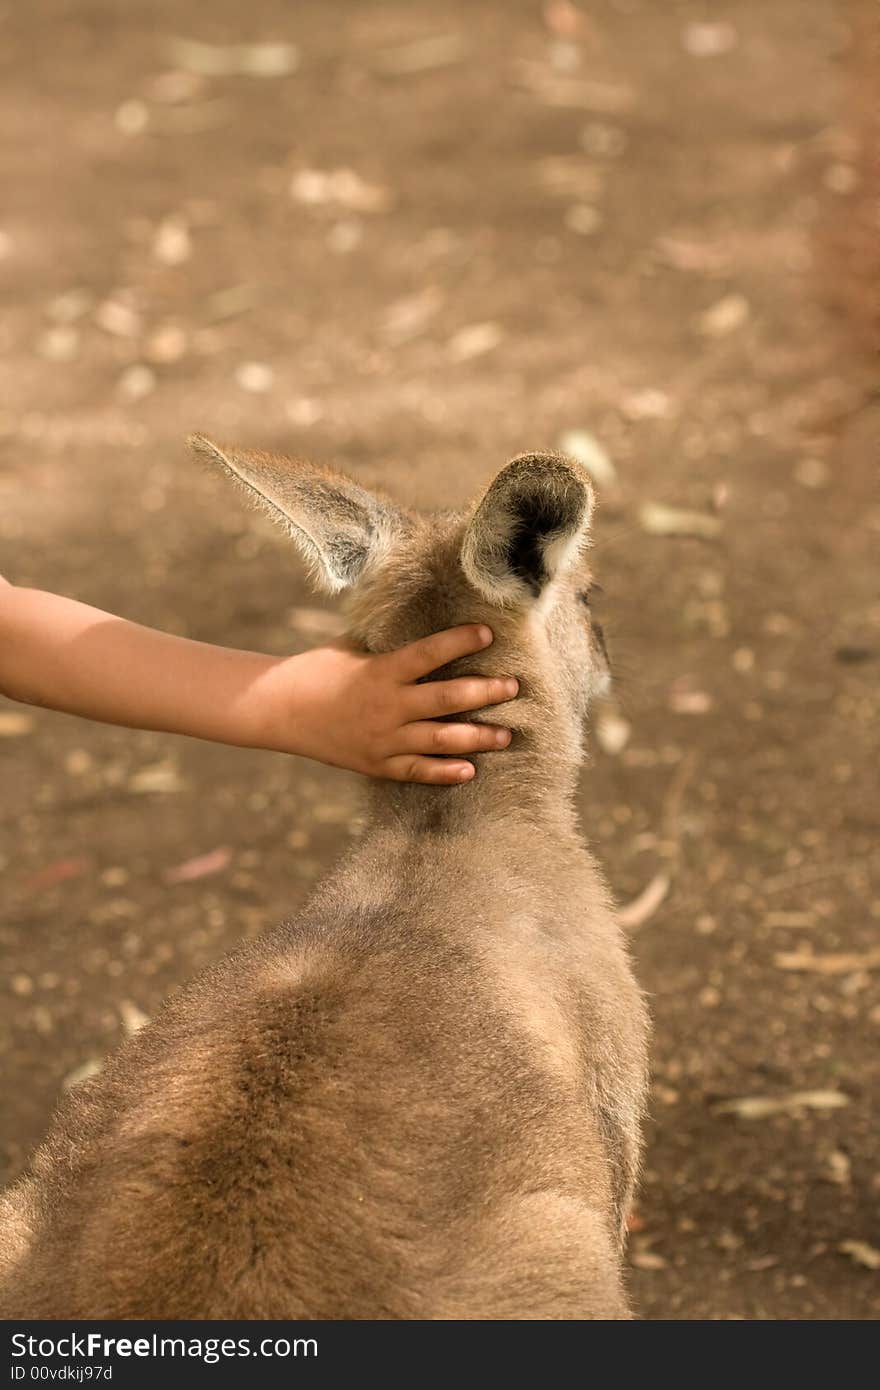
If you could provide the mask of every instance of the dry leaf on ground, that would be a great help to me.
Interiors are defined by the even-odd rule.
[[[63,1079],[61,1085],[63,1091],[67,1091],[77,1086],[96,1075],[102,1070],[104,1060],[97,1058],[90,1058],[69,1072]]]
[[[311,206],[337,206],[361,213],[374,214],[386,211],[391,205],[392,197],[389,189],[382,185],[370,183],[350,167],[327,170],[304,168],[295,173],[290,183],[290,195],[296,202]]]
[[[413,76],[460,62],[466,56],[467,48],[463,37],[457,34],[431,36],[381,51],[372,62],[373,69],[384,76],[395,77]]]
[[[381,327],[383,335],[392,342],[401,343],[416,337],[422,331],[444,302],[443,292],[436,285],[430,285],[413,294],[394,301],[385,312]]]
[[[764,925],[769,928],[795,929],[800,928],[813,928],[817,923],[816,913],[801,911],[770,911],[764,919]]]
[[[811,952],[780,952],[773,957],[776,967],[785,970],[833,975],[850,973],[861,970],[871,970],[880,967],[880,948],[862,953],[841,953],[815,954]]]
[[[668,1261],[662,1256],[654,1252],[646,1250],[633,1252],[630,1256],[630,1264],[635,1268],[647,1271],[660,1271],[667,1267]]]
[[[712,696],[707,692],[693,687],[688,679],[683,678],[679,681],[674,683],[669,693],[669,708],[675,713],[685,715],[701,715],[710,711],[713,704]]]
[[[543,104],[551,107],[587,110],[607,115],[622,114],[633,109],[637,102],[636,91],[628,84],[564,75],[550,71],[542,64],[522,61],[517,66],[515,79],[518,85],[526,89]]]
[[[149,1021],[149,1017],[135,1004],[128,1000],[121,1000],[118,1007],[123,1028],[127,1036],[132,1036],[143,1028]]]
[[[559,196],[576,197],[592,204],[600,197],[603,189],[604,177],[601,171],[592,166],[581,156],[563,156],[558,155],[541,158],[535,166],[539,181],[548,192]]]
[[[880,1270],[880,1250],[864,1241],[856,1239],[849,1239],[839,1243],[838,1248],[840,1252],[848,1255],[857,1264],[872,1271]]]
[[[183,791],[185,784],[175,767],[168,763],[158,763],[143,767],[129,778],[127,785],[129,791],[138,794],[156,793],[173,794]]]
[[[661,536],[691,536],[709,540],[717,539],[721,533],[721,523],[719,517],[686,509],[681,509],[646,500],[639,509],[639,519],[643,530],[650,534]]]
[[[450,356],[457,362],[467,361],[493,350],[502,340],[503,332],[499,325],[491,322],[485,322],[465,326],[453,335],[448,344]]]
[[[0,711],[0,738],[7,737],[18,737],[28,734],[33,731],[34,723],[33,718],[28,714],[15,711]]]
[[[849,1104],[849,1097],[838,1091],[830,1090],[818,1090],[792,1093],[786,1096],[776,1097],[751,1096],[732,1099],[715,1105],[712,1110],[718,1115],[731,1114],[746,1120],[763,1119],[779,1114],[796,1113],[803,1109],[826,1110],[841,1108]]]
[[[169,57],[179,67],[196,75],[213,78],[240,75],[267,78],[287,76],[297,69],[299,62],[299,51],[293,44],[280,42],[222,45],[175,37],[168,41]]]
[[[618,480],[617,470],[613,462],[601,444],[589,432],[582,430],[569,430],[560,436],[559,447],[562,452],[572,457],[584,467],[599,486],[614,486]]]
[[[194,881],[220,872],[228,866],[232,857],[232,851],[227,847],[219,847],[214,850],[187,860],[163,873],[162,877],[166,883],[173,884]]]
[[[620,925],[627,929],[633,929],[641,925],[654,915],[668,895],[671,885],[671,878],[666,874],[658,872],[637,897],[618,909],[617,916]]]
[[[677,270],[687,273],[701,273],[709,275],[718,275],[728,268],[730,257],[729,252],[722,246],[684,237],[662,236],[654,242],[654,251],[657,259]]]
[[[346,621],[343,615],[333,611],[307,607],[294,607],[286,614],[288,625],[301,634],[315,638],[325,638],[329,636],[340,636],[346,629]]]
[[[26,889],[33,891],[41,890],[69,880],[83,876],[89,867],[85,860],[72,858],[65,858],[57,861],[24,879],[22,886]]]

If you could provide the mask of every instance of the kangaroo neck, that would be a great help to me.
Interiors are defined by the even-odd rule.
[[[557,835],[577,835],[573,798],[578,769],[542,760],[533,750],[510,748],[497,754],[475,754],[476,777],[461,786],[430,786],[408,783],[379,782],[371,784],[370,800],[371,821],[378,827],[393,826],[400,831],[416,834],[478,835],[482,832],[502,833],[505,825],[522,824]]]

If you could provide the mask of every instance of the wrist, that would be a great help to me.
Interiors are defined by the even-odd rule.
[[[265,750],[295,754],[301,751],[297,737],[297,716],[291,678],[291,663],[298,661],[296,657],[279,658],[267,657],[265,666],[243,695],[236,714],[240,724],[241,742],[247,746]]]

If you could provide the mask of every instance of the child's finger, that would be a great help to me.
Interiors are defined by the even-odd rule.
[[[394,665],[397,677],[403,684],[418,680],[445,665],[461,657],[478,652],[491,644],[494,636],[487,626],[479,624],[468,624],[436,633],[405,646],[390,655],[389,659]]]
[[[514,698],[518,691],[518,682],[512,678],[461,677],[453,680],[435,682],[414,687],[406,696],[406,706],[411,712],[411,719],[430,719],[447,714],[463,713],[506,702]]]
[[[428,720],[408,724],[400,730],[400,751],[437,755],[462,754],[500,749],[508,746],[511,740],[511,730],[491,725],[464,723],[441,723]]]
[[[383,766],[383,775],[391,780],[428,784],[445,785],[458,784],[471,780],[474,776],[476,771],[473,764],[459,759],[402,754],[390,758]]]

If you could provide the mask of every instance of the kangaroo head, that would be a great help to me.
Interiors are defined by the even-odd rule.
[[[306,463],[254,451],[231,450],[194,435],[192,449],[225,470],[286,528],[308,562],[316,587],[343,593],[353,634],[370,650],[388,650],[436,630],[464,622],[487,621],[496,635],[490,651],[456,664],[455,674],[468,669],[518,675],[522,697],[504,709],[504,723],[553,741],[555,755],[567,761],[579,759],[582,722],[592,696],[604,690],[609,678],[602,632],[589,613],[590,575],[586,560],[593,495],[586,473],[573,461],[553,453],[517,456],[499,472],[476,504],[467,512],[428,518],[401,508],[340,475]]]

